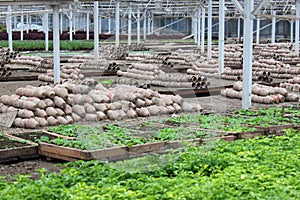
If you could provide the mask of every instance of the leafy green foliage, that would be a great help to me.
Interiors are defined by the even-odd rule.
[[[129,160],[117,163],[103,164],[97,161],[69,163],[59,174],[41,174],[40,180],[31,180],[23,176],[16,177],[15,182],[7,182],[0,179],[0,199],[7,199],[196,199],[295,199],[299,199],[300,195],[300,161],[299,157],[300,147],[300,133],[293,130],[287,130],[286,135],[277,137],[266,137],[244,140],[239,140],[229,143],[219,141],[212,146],[192,147],[183,152],[145,158]]]
[[[14,50],[23,51],[46,50],[45,49],[45,41],[39,40],[33,40],[19,41],[15,40],[14,42],[13,40],[13,46]],[[94,48],[93,43],[92,41],[77,40],[71,41],[62,41],[64,40],[60,41],[60,46],[61,50],[68,50],[72,51],[77,50],[90,50]],[[8,47],[8,42],[6,41],[0,41],[0,46],[4,47]],[[53,50],[53,41],[49,41],[49,50]]]
[[[113,83],[113,79],[106,79],[104,80],[100,80],[99,83],[105,85],[111,85]]]

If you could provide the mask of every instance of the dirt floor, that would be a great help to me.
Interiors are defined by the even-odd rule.
[[[59,162],[55,161],[48,161],[44,158],[45,159],[38,159],[30,160],[16,163],[0,164],[0,176],[7,176],[9,175],[14,176],[18,174],[29,174],[31,179],[35,179],[40,175],[36,170],[42,168],[49,172],[57,172],[63,167],[55,165]],[[223,113],[233,111],[242,108],[242,101],[237,99],[230,99],[222,97],[219,95],[215,95],[213,96],[201,97],[185,98],[186,101],[191,102],[197,102],[203,107],[203,111],[211,113],[214,112],[219,113]],[[0,96],[5,94],[8,95],[14,94],[16,89],[28,85],[38,86],[42,83],[39,81],[19,81],[17,82],[0,82]],[[224,86],[232,84],[232,81],[229,81],[217,79],[208,79],[212,82],[211,86]],[[10,128],[6,128],[0,127],[0,132],[14,133],[23,131],[22,129]],[[259,108],[271,106],[278,106],[295,104],[297,103],[287,103],[275,105],[265,105],[253,103],[252,108]],[[118,122],[119,124],[123,124],[127,123],[126,120]],[[148,120],[145,118],[143,119],[138,119],[135,121],[141,122],[141,120]],[[102,77],[97,79],[97,76],[96,80],[104,79]],[[12,180],[11,178],[7,178],[7,180]],[[162,118],[167,116],[159,116]],[[104,78],[110,78],[109,76]]]

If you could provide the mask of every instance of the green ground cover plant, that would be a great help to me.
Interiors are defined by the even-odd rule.
[[[27,40],[25,41],[13,41],[13,49],[17,51],[37,51],[37,50],[41,51],[45,50],[45,41],[41,40],[36,40],[30,41],[32,40]],[[78,50],[91,50],[94,48],[94,44],[93,41],[78,40],[68,41],[62,41],[64,40],[60,41],[60,49],[63,50],[67,50],[71,51]],[[0,41],[0,46],[3,47],[8,47],[8,42],[6,41]],[[53,50],[53,41],[49,41],[49,50]]]
[[[209,146],[191,147],[182,152],[175,152],[167,155],[129,160],[121,162],[104,164],[97,161],[68,163],[61,173],[55,174],[46,174],[41,170],[40,180],[30,180],[25,176],[17,176],[14,182],[0,181],[0,199],[119,199],[196,199],[214,199],[218,200],[229,199],[287,199],[291,200],[300,198],[300,161],[299,157],[300,149],[300,133],[294,130],[287,130],[285,136],[271,137],[263,137],[245,140],[237,140],[230,143],[219,141]],[[148,166],[146,170],[143,166]]]

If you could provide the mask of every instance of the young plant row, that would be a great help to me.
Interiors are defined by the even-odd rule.
[[[200,147],[191,147],[182,152],[173,152],[163,155],[156,155],[114,163],[104,164],[97,161],[69,163],[60,173],[45,174],[44,170],[40,170],[41,175],[39,180],[31,180],[24,176],[18,176],[13,183],[0,180],[0,199],[7,199],[130,199],[215,199],[300,199],[300,173],[299,169],[300,161],[298,156],[300,149],[300,133],[293,130],[287,130],[285,136],[271,137],[266,137],[244,140],[237,140],[230,143],[219,141]]]
[[[113,125],[104,125],[103,127],[104,131],[101,131],[101,128],[81,125],[60,125],[62,126],[50,127],[49,131],[54,133],[64,135],[62,136],[74,137],[74,139],[57,138],[52,140],[46,137],[41,137],[38,141],[45,142],[67,147],[75,148],[83,150],[92,150],[101,149],[119,146],[130,146],[149,143],[165,141],[183,140],[190,139],[202,138],[207,137],[213,137],[215,133],[211,133],[200,131],[198,131],[182,127],[170,128],[166,127],[155,131],[142,132],[137,130],[124,128]]]

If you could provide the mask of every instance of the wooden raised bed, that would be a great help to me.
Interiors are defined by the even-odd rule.
[[[8,135],[15,138],[16,139],[21,139],[29,141],[37,144],[37,142],[36,140],[41,138],[41,136],[45,136],[49,138],[51,140],[59,137],[61,138],[70,139],[74,139],[74,138],[50,132],[44,131],[31,131],[29,132],[14,133],[8,134]]]
[[[21,159],[29,158],[38,156],[38,145],[24,140],[21,140],[17,138],[7,135],[0,135],[0,163],[1,163],[18,160]]]
[[[107,162],[116,161],[139,157],[148,155],[156,153],[167,153],[167,150],[176,149],[181,147],[185,144],[190,144],[196,146],[200,145],[207,142],[220,139],[226,141],[232,141],[236,138],[232,134],[227,136],[219,137],[215,138],[203,139],[195,139],[179,141],[167,141],[151,143],[147,144],[137,145],[127,147],[127,146],[116,147],[91,151],[75,149],[42,142],[39,143],[39,154],[45,156],[64,160],[68,161],[85,160],[99,160]]]
[[[82,150],[60,146],[52,144],[41,142],[39,145],[39,154],[45,156],[56,158],[69,161],[82,160],[92,160],[111,161],[115,161],[142,156],[146,154],[153,153],[157,151],[165,150],[167,146],[166,142],[151,143],[151,144],[136,145],[129,147],[123,146],[104,149],[87,151],[88,150]]]

